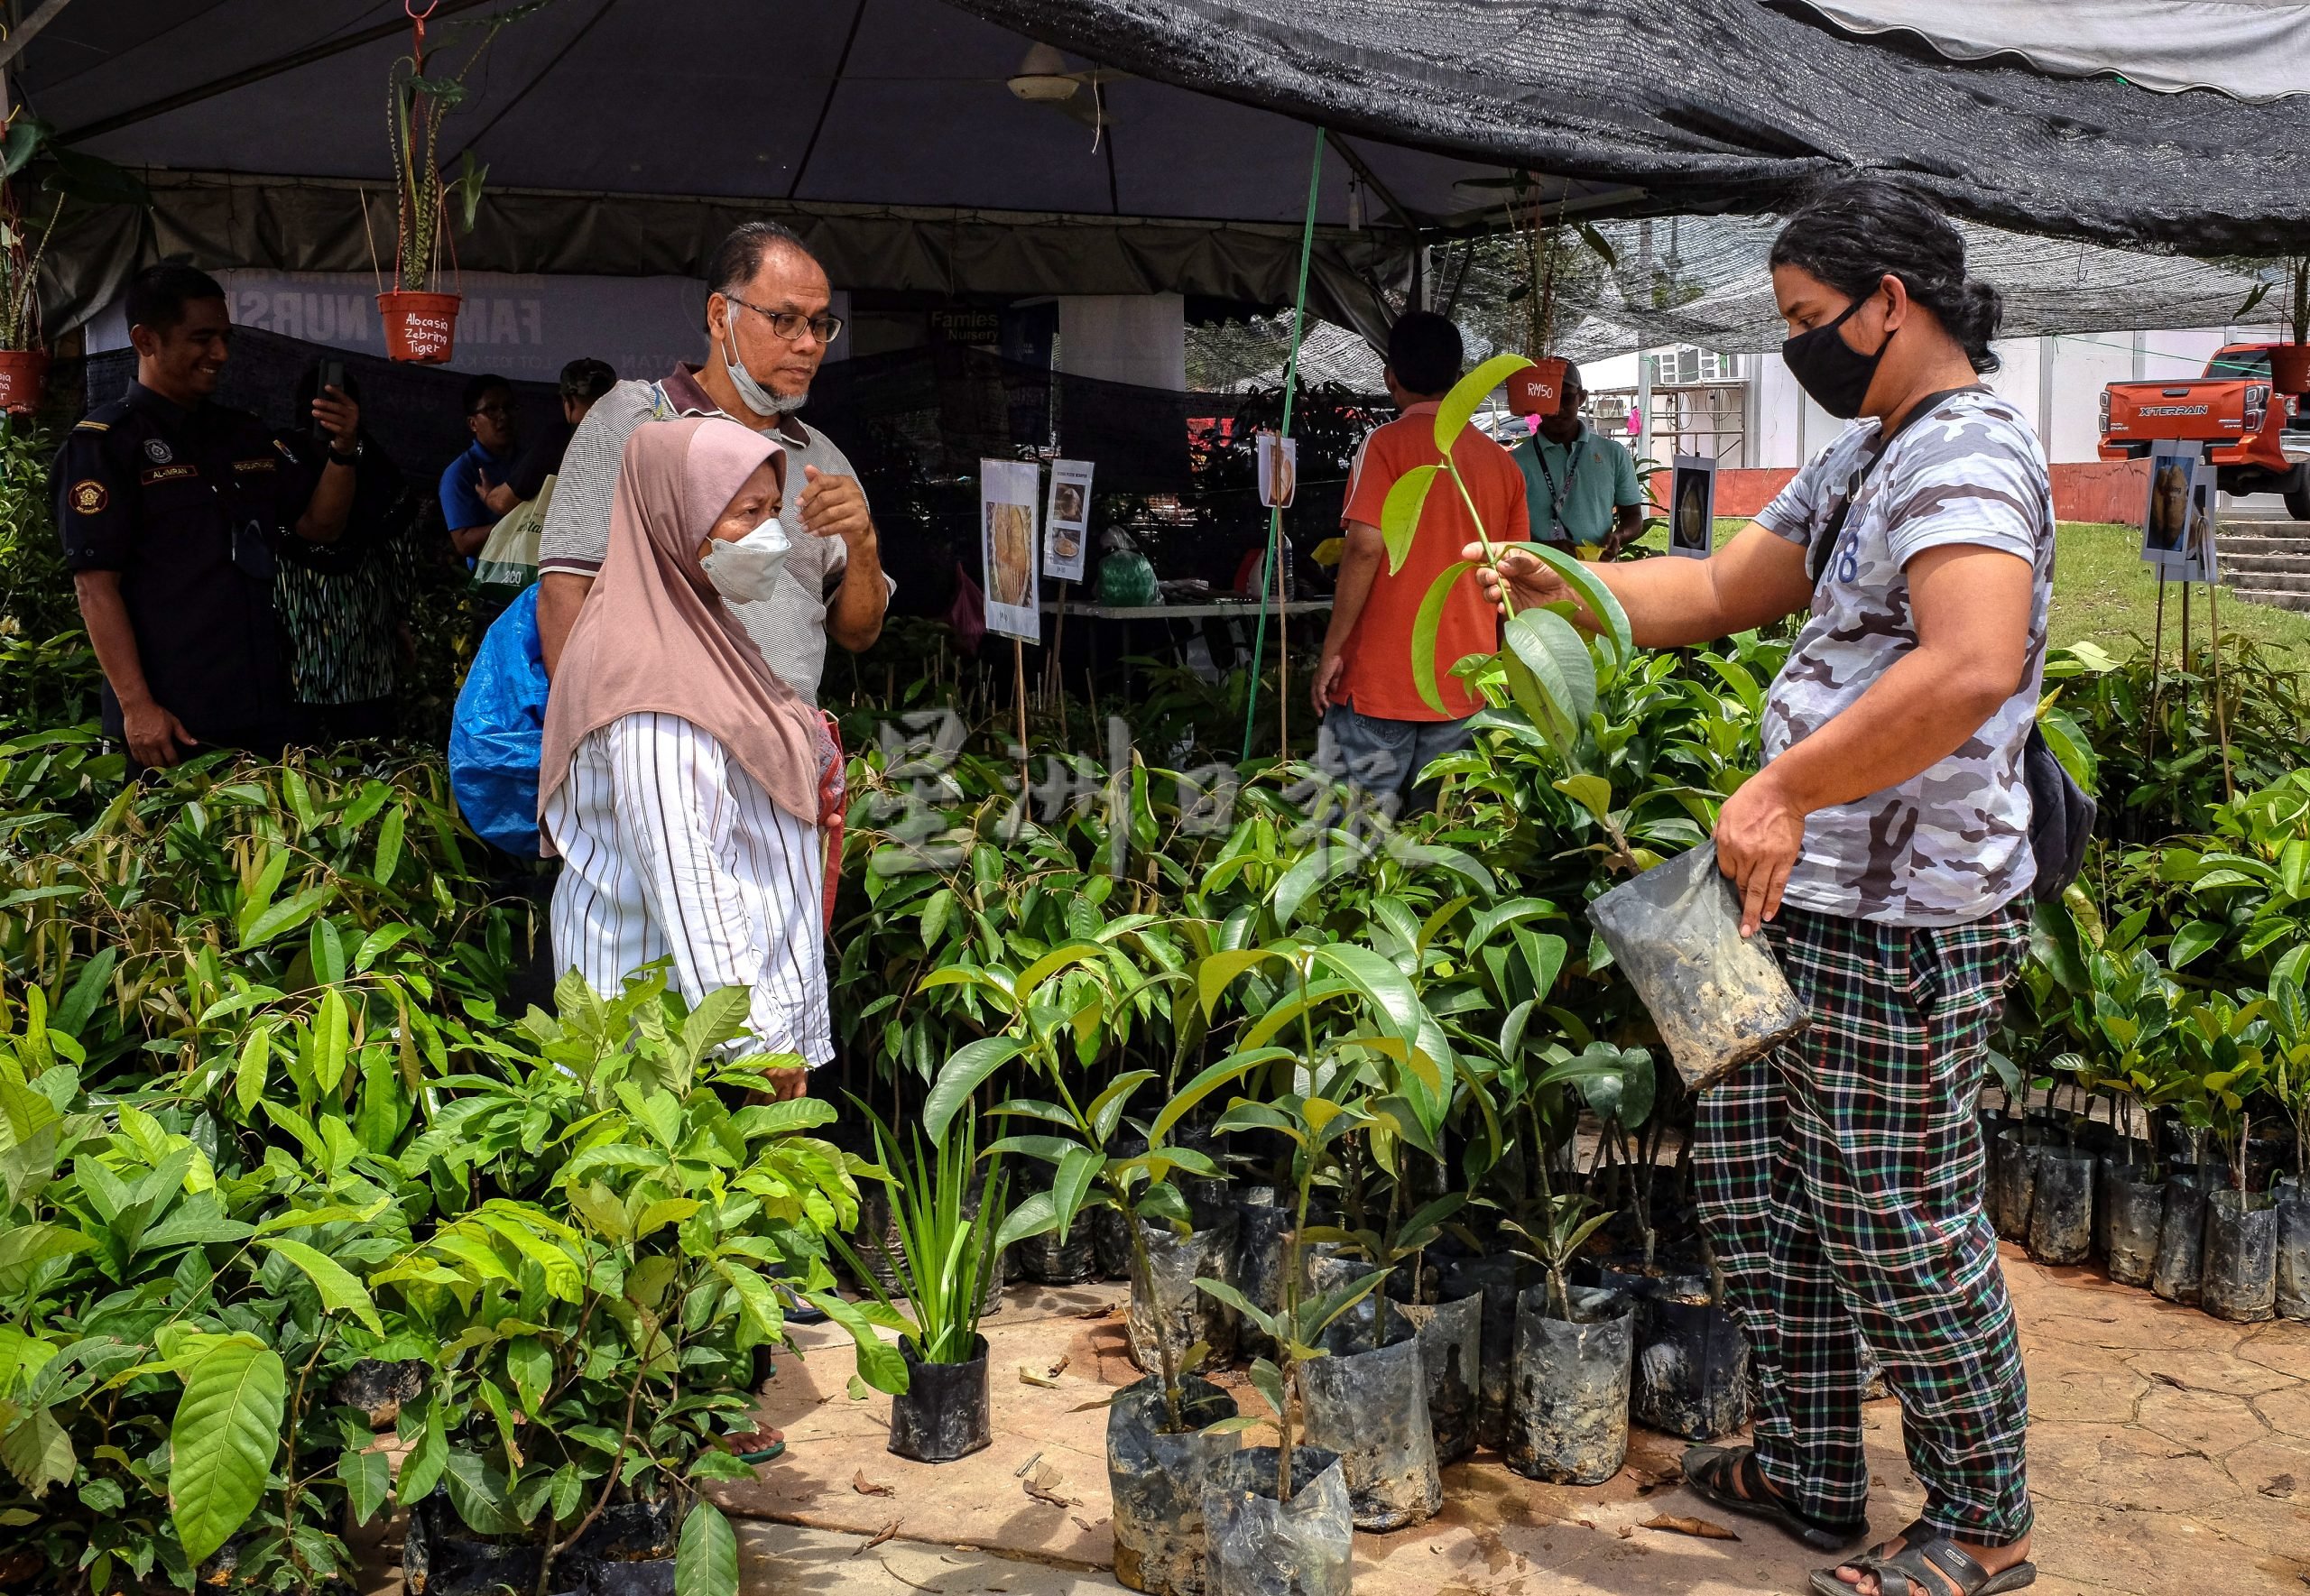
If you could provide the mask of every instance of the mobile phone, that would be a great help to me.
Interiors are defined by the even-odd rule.
[[[325,396],[329,389],[334,388],[342,395],[346,380],[345,364],[341,359],[326,359],[320,363],[316,397]],[[328,429],[316,419],[311,419],[311,426],[316,438],[325,442],[330,438]]]

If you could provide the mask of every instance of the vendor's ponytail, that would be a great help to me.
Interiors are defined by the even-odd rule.
[[[2002,298],[1996,287],[1966,274],[1964,238],[1936,207],[1916,192],[1885,178],[1863,176],[1842,180],[1811,196],[1793,213],[1774,243],[1769,258],[1772,266],[1795,265],[1854,299],[1874,291],[1886,274],[1899,277],[1909,298],[1928,310],[1963,348],[1976,373],[1994,372],[2000,363],[1990,347],[2001,322]]]

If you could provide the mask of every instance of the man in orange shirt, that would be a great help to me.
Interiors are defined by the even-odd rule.
[[[1434,438],[1434,415],[1462,371],[1463,344],[1457,327],[1441,315],[1416,310],[1400,318],[1390,336],[1385,383],[1400,415],[1367,437],[1352,475],[1343,514],[1345,547],[1336,580],[1335,605],[1314,682],[1314,705],[1322,720],[1316,759],[1319,768],[1374,797],[1388,811],[1432,804],[1432,792],[1413,789],[1416,777],[1434,758],[1468,745],[1467,719],[1483,706],[1449,670],[1463,658],[1498,648],[1497,614],[1466,574],[1446,601],[1436,640],[1437,679],[1445,712],[1431,709],[1413,685],[1411,633],[1418,608],[1433,583],[1476,536],[1466,503],[1446,475],[1435,479],[1403,567],[1391,574],[1379,522],[1390,489],[1407,471],[1443,463]],[[1523,541],[1529,528],[1524,477],[1509,452],[1472,427],[1458,438],[1452,458],[1491,540]]]

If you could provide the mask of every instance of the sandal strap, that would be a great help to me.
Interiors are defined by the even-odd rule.
[[[1890,1557],[1870,1557],[1864,1562],[1879,1577],[1880,1596],[1946,1596],[1953,1586],[1958,1596],[1971,1596],[1993,1577],[1977,1561],[1945,1536],[1938,1536],[1908,1546]],[[1887,1588],[1886,1574],[1897,1574],[1904,1581],[1904,1591],[1897,1592]]]

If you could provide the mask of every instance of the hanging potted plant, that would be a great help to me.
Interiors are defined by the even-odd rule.
[[[26,115],[7,125],[0,143],[0,412],[30,412],[43,399],[49,358],[42,337],[37,288],[39,269],[63,209],[72,201],[143,204],[148,198],[140,183],[112,163],[56,145],[47,125]],[[48,169],[39,192],[52,198],[44,205],[31,203],[20,190],[19,177],[36,158]]]
[[[455,180],[442,177],[439,141],[443,121],[468,95],[465,80],[504,25],[537,6],[519,6],[485,19],[480,39],[453,71],[428,73],[423,18],[416,20],[413,50],[393,63],[388,75],[390,131],[397,202],[394,287],[377,295],[388,358],[410,364],[444,364],[452,357],[461,293],[439,290],[445,249],[454,273],[455,257],[448,225],[453,209],[462,231],[472,231],[487,169],[465,151]]]
[[[2262,301],[2273,286],[2285,286],[2289,292],[2283,319],[2291,340],[2270,346],[2272,387],[2280,393],[2300,395],[2310,392],[2310,254],[2290,257],[2281,263],[2281,276],[2277,283],[2267,279],[2255,288],[2232,318],[2241,318]]]

